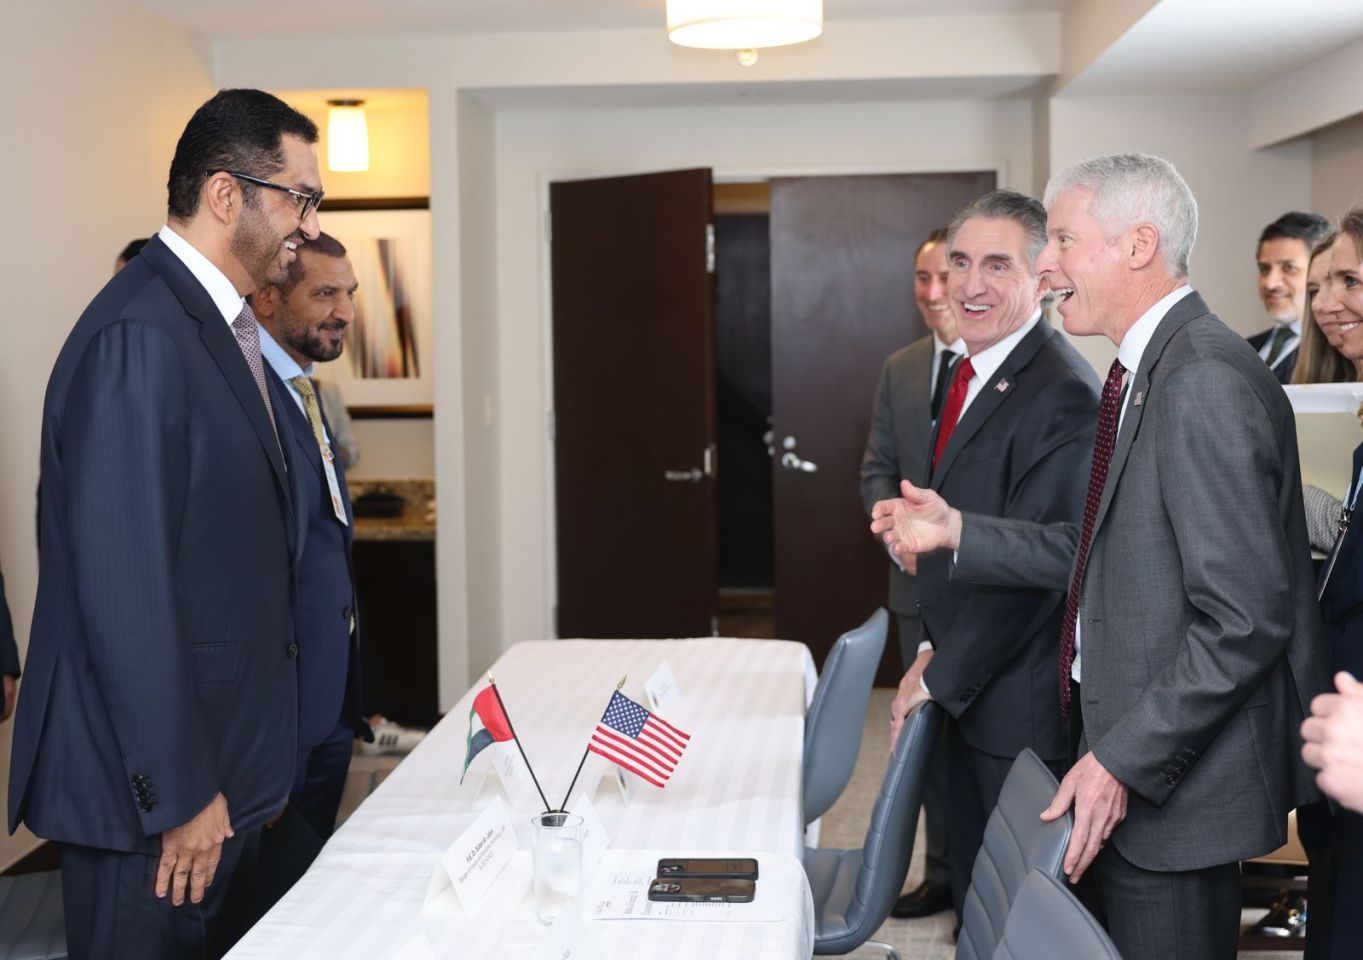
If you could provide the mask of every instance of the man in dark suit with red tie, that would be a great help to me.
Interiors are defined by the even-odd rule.
[[[1042,522],[1075,521],[1083,514],[1086,463],[1092,448],[1099,384],[1093,370],[1041,314],[1046,285],[1034,268],[1045,241],[1045,211],[1036,199],[1000,189],[969,203],[955,214],[947,230],[948,292],[967,354],[956,366],[933,437],[928,485],[950,501],[983,513]],[[1052,589],[984,587],[952,581],[949,552],[918,557],[923,636],[931,643],[906,674],[891,710],[895,733],[910,708],[929,697],[943,706],[951,719],[949,841],[953,897],[959,918],[986,824],[1014,758],[1029,747],[1059,775],[1064,773],[1069,747],[1055,699],[1055,660],[1063,593]]]
[[[321,198],[314,123],[271,95],[253,90],[226,90],[202,105],[184,129],[170,167],[168,224],[95,298],[75,325],[56,361],[47,389],[41,434],[42,540],[38,593],[11,765],[9,827],[21,823],[61,846],[68,941],[72,958],[168,958],[214,954],[225,883],[258,827],[280,814],[292,786],[297,755],[297,655],[291,598],[296,537],[289,482],[292,441],[281,396],[266,379],[256,323],[241,296],[284,277],[301,241],[317,234],[316,208]]]

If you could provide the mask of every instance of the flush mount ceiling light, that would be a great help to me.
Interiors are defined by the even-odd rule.
[[[329,109],[327,133],[328,149],[328,169],[337,172],[360,172],[369,170],[369,149],[367,123],[362,100],[352,99],[328,100]]]
[[[667,0],[666,8],[669,39],[678,45],[706,49],[737,50],[740,63],[748,67],[756,61],[758,48],[795,44],[814,39],[822,33],[823,17],[823,0]]]

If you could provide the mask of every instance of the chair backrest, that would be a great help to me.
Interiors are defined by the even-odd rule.
[[[1096,920],[1059,879],[1040,870],[1032,870],[1026,877],[1014,902],[992,960],[1052,960],[1057,957],[1080,958],[1087,960],[1121,960],[1115,945]]]
[[[1028,748],[1018,755],[1004,782],[997,804],[987,823],[983,843],[973,865],[970,887],[966,896],[956,955],[957,960],[989,960],[994,954],[1011,907],[1028,873],[1036,869],[1058,878],[1073,825],[1072,813],[1051,822],[1040,821],[1040,813],[1049,806],[1060,784],[1036,754]]]
[[[929,766],[943,720],[940,705],[928,702],[919,706],[906,717],[893,755],[884,775],[865,836],[853,900],[846,913],[853,937],[859,943],[873,935],[889,914],[901,890],[908,869],[914,842],[918,813],[922,802]]]
[[[805,824],[811,823],[829,809],[842,793],[850,779],[858,756],[873,681],[882,655],[888,628],[888,616],[884,608],[876,610],[865,623],[840,637],[827,658],[806,716],[803,767],[803,815]]]
[[[0,956],[12,960],[65,960],[67,953],[60,871],[0,877]]]

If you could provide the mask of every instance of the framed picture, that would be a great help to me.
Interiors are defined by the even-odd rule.
[[[326,201],[319,212],[321,229],[343,243],[358,282],[355,319],[346,336],[346,349],[338,360],[318,366],[317,375],[338,385],[352,416],[430,416],[433,404],[432,268],[430,215],[426,198],[402,198],[393,200]]]

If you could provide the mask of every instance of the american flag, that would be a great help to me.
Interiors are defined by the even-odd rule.
[[[603,716],[594,731],[588,749],[662,788],[670,777],[691,736],[679,730],[617,691],[613,695]]]

